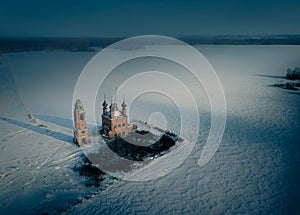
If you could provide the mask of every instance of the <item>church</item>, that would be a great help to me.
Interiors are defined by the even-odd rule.
[[[108,105],[104,97],[104,101],[102,105],[103,110],[102,115],[102,129],[100,130],[100,134],[109,138],[110,139],[112,139],[118,136],[125,135],[127,135],[134,130],[134,126],[128,124],[128,117],[126,111],[125,97],[122,104],[121,105],[121,110],[119,110],[118,105],[115,98],[114,97],[114,102],[112,102],[108,110]]]
[[[169,149],[178,141],[178,137],[176,134],[166,131],[164,133],[159,139],[153,134],[147,131],[139,131],[133,132],[138,127],[128,124],[128,117],[126,109],[125,97],[121,105],[121,109],[119,109],[115,98],[111,102],[109,108],[104,96],[104,100],[102,104],[103,111],[101,115],[102,121],[102,126],[99,131],[99,134],[112,141],[107,141],[108,147],[114,152],[125,158],[140,161],[149,157],[157,157],[163,155],[163,152]],[[90,143],[90,138],[86,122],[86,114],[82,102],[78,99],[75,104],[74,109],[74,142],[80,146],[85,145]],[[119,136],[126,136],[127,134],[131,133],[127,138],[123,138],[113,140]],[[133,144],[129,140],[133,140],[140,144]],[[144,135],[140,139],[140,134]]]
[[[128,117],[126,111],[125,97],[121,106],[121,110],[119,110],[118,105],[115,99],[111,104],[109,108],[104,97],[104,101],[102,105],[103,111],[101,116],[102,120],[102,127],[99,132],[103,136],[109,139],[113,139],[118,136],[127,135],[134,130],[134,125],[128,125]],[[74,106],[74,142],[80,146],[89,143],[90,139],[88,129],[86,125],[86,114],[82,102],[78,99]]]

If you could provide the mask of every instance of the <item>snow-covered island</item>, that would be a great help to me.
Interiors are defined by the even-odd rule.
[[[102,104],[102,124],[95,136],[91,137],[88,130],[86,120],[86,114],[83,104],[79,98],[74,105],[74,142],[80,146],[85,146],[90,144],[92,140],[95,144],[107,144],[108,148],[104,147],[97,152],[93,151],[92,155],[87,153],[87,157],[93,157],[92,161],[94,166],[97,166],[99,160],[103,161],[103,154],[108,153],[107,150],[111,150],[118,155],[129,160],[142,161],[147,161],[149,162],[155,158],[162,156],[170,150],[173,145],[178,141],[182,142],[183,140],[174,133],[157,128],[159,127],[152,128],[158,130],[160,135],[156,135],[151,132],[148,124],[144,122],[144,128],[148,125],[149,130],[137,130],[139,121],[135,124],[129,124],[126,109],[125,98],[122,104],[122,109],[120,112],[117,102],[113,98],[108,110],[108,105],[105,98]],[[109,163],[117,163],[118,159],[116,156],[112,156],[105,161],[105,165],[109,165]],[[132,171],[135,166],[131,166],[131,162],[125,169]]]

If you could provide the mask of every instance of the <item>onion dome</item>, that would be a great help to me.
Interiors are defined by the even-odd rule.
[[[104,102],[102,104],[103,108],[106,109],[107,109],[108,104],[107,103],[104,99]]]
[[[125,100],[124,98],[122,105],[121,103],[122,109],[126,109],[127,104],[126,106],[125,101]]]
[[[107,109],[108,103],[107,105],[105,94],[104,95],[104,102],[102,103],[103,109]]]

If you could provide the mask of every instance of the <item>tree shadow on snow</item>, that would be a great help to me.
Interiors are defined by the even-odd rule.
[[[257,74],[254,76],[264,77],[271,78],[282,79],[286,79],[286,76],[281,76],[269,75]]]
[[[293,92],[290,91],[286,93],[294,95],[300,95],[300,92],[295,91],[297,92],[293,91]]]

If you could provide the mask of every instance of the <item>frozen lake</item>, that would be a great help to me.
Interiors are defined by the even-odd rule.
[[[86,179],[73,170],[75,165],[82,161],[81,150],[72,143],[72,97],[76,81],[84,66],[95,53],[46,52],[6,54],[0,57],[3,67],[0,72],[1,96],[0,123],[1,129],[0,150],[0,196],[1,200],[0,213],[31,213],[106,214],[268,214],[300,214],[299,200],[300,196],[300,145],[299,141],[300,133],[300,93],[267,86],[281,81],[287,68],[300,65],[300,46],[195,46],[209,61],[218,75],[225,91],[227,106],[227,118],[226,129],[220,146],[211,160],[203,167],[199,167],[197,163],[203,148],[201,137],[189,157],[185,162],[168,175],[152,181],[140,182],[117,181],[111,178],[105,179],[102,187],[85,186]],[[27,110],[39,119],[39,124],[48,125],[46,129],[38,125],[32,125],[24,120]],[[205,113],[208,109],[204,106],[202,121],[205,136],[205,129],[209,124],[209,118]],[[175,115],[170,114],[170,119],[176,121]],[[147,98],[140,103],[147,103]],[[201,96],[197,102],[201,104]]]

